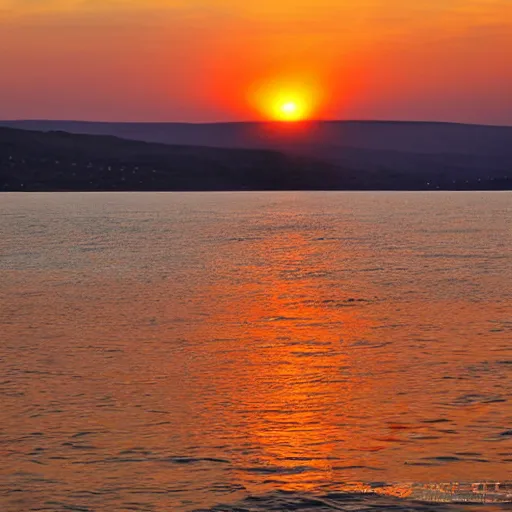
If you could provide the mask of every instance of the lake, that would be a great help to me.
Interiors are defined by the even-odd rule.
[[[115,511],[273,510],[374,510],[379,505],[406,510],[432,510],[432,505],[416,503],[412,499],[489,501],[512,500],[512,422],[512,193],[434,193],[250,192],[244,193],[154,193],[0,194],[0,502],[2,512],[37,510]],[[475,510],[473,505],[436,505],[436,510]],[[486,504],[476,510],[503,510],[511,504]]]

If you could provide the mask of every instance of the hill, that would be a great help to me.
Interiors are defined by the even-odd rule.
[[[447,153],[414,153],[395,150],[325,147],[319,152],[313,144],[274,144],[275,148],[265,149],[230,148],[184,145],[170,145],[123,139],[114,136],[74,134],[62,131],[35,131],[0,127],[0,190],[11,191],[167,190],[424,190],[451,189],[464,190],[487,189],[510,189],[510,174],[512,158],[505,151],[489,154]],[[299,127],[294,127],[296,140],[305,134]]]
[[[299,157],[289,157],[274,151],[264,150],[245,150],[181,146],[172,146],[125,140],[108,136],[77,135],[64,132],[42,132],[0,128],[0,191],[78,191],[143,190],[225,190],[303,188],[337,188],[340,177],[336,168]]]
[[[283,149],[296,152],[321,153],[327,149],[333,154],[335,149],[341,153],[347,148],[356,148],[366,150],[429,154],[445,154],[491,156],[512,156],[512,127],[470,125],[446,123],[350,121],[323,121],[303,123],[257,123],[253,122],[196,124],[178,123],[111,123],[68,121],[0,121],[0,126],[41,131],[64,131],[77,134],[108,135],[154,143],[232,148]]]

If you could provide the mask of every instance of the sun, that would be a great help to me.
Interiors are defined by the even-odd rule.
[[[299,104],[295,101],[286,101],[279,106],[280,112],[278,118],[284,121],[296,121],[301,119],[303,114],[302,115],[301,110]]]
[[[307,112],[306,104],[302,101],[298,99],[279,99],[281,98],[275,100],[272,110],[272,117],[278,121],[294,122],[306,119],[308,117]]]
[[[319,88],[305,80],[269,80],[266,82],[256,84],[252,90],[250,99],[252,104],[257,108],[263,117],[270,120],[290,123],[310,120],[317,113],[320,99]]]

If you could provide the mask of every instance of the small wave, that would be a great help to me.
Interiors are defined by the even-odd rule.
[[[299,474],[308,472],[313,471],[319,471],[319,469],[308,466],[281,467],[279,466],[264,466],[262,467],[254,467],[244,468],[241,470],[250,473],[264,474],[287,475]]]
[[[407,512],[432,512],[433,510],[450,512],[471,510],[471,504],[486,504],[493,507],[485,510],[509,510],[512,502],[512,483],[502,483],[494,482],[461,484],[461,483],[413,484],[387,484],[380,482],[372,484],[347,484],[347,491],[322,495],[300,493],[288,491],[278,491],[262,496],[249,496],[242,501],[233,505],[220,505],[207,509],[199,509],[194,512],[275,512],[298,511],[305,512],[354,511],[367,512],[388,509]],[[432,503],[436,503],[434,510]]]
[[[178,464],[190,464],[206,462],[218,463],[225,464],[229,464],[229,461],[224,459],[208,457],[199,458],[193,457],[170,457],[162,460],[173,463]]]

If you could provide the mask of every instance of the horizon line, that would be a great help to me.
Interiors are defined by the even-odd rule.
[[[291,122],[287,121],[265,120],[222,121],[115,121],[93,120],[65,119],[25,118],[19,118],[15,119],[0,119],[0,123],[35,123],[39,122],[99,124],[164,125],[186,125],[197,126],[220,125],[302,125],[326,123],[380,124],[420,124],[465,126],[484,127],[507,128],[512,128],[512,124],[493,124],[452,121],[440,121],[400,120],[372,119],[317,119],[303,120]]]

